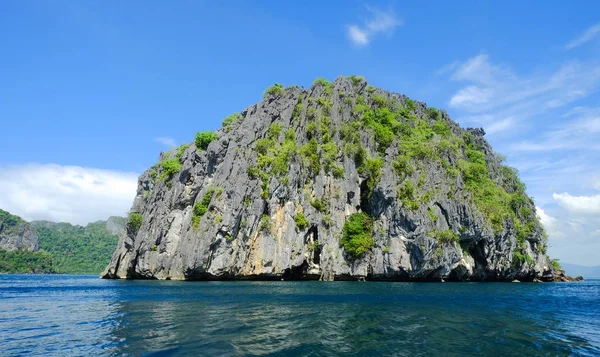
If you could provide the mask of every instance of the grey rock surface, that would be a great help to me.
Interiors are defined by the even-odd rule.
[[[114,235],[119,235],[124,231],[126,223],[126,219],[122,217],[114,216],[110,216],[106,221],[106,228],[109,234]]]
[[[19,217],[12,215],[6,211],[0,210],[0,249],[9,251],[18,250],[24,250],[35,251],[39,250],[39,240],[37,235],[30,225],[30,224],[23,220]]]
[[[407,178],[419,181],[419,190],[432,193],[431,199],[416,209],[407,209],[398,197],[398,186],[405,180],[393,169],[398,153],[398,138],[380,155],[384,163],[380,178],[370,196],[366,194],[366,179],[354,160],[343,153],[342,126],[352,120],[353,107],[362,97],[370,106],[375,93],[390,102],[406,104],[408,97],[368,87],[365,81],[341,76],[332,83],[332,92],[328,95],[321,84],[307,88],[290,87],[280,94],[266,95],[262,101],[243,110],[238,121],[217,131],[218,137],[202,152],[192,143],[180,155],[181,171],[162,179],[160,165],[156,165],[140,175],[137,193],[130,212],[141,214],[142,223],[138,230],[130,225],[122,235],[113,256],[102,277],[192,280],[209,279],[293,279],[430,281],[451,280],[472,281],[555,280],[558,273],[545,253],[545,236],[540,224],[537,220],[522,246],[530,260],[521,262],[515,260],[514,253],[518,245],[515,226],[509,219],[502,223],[502,232],[494,232],[477,208],[461,177],[449,180],[435,162],[424,160],[420,163],[421,171]],[[270,175],[263,188],[261,179],[250,176],[248,171],[256,165],[258,155],[255,149],[258,140],[266,137],[271,123],[278,123],[283,127],[277,140],[282,143],[286,130],[292,128],[298,149],[309,142],[307,127],[316,110],[318,122],[322,106],[318,98],[331,99],[329,131],[339,150],[333,161],[345,169],[343,177],[336,177],[322,167],[318,172],[311,172],[306,161],[297,153],[292,156],[285,177]],[[373,247],[360,258],[351,258],[340,243],[345,221],[350,214],[366,211],[374,220]],[[456,137],[469,131],[484,153],[489,175],[509,192],[513,184],[502,173],[499,159],[485,139],[483,129],[462,129],[441,110],[439,120],[445,122]],[[206,213],[193,225],[194,205],[201,202],[206,193],[216,189]],[[360,131],[360,141],[371,157],[377,156],[377,145],[371,133]],[[432,231],[451,231],[458,235],[458,241],[443,242],[430,236]],[[425,103],[415,102],[414,116],[427,119]],[[309,224],[304,230],[298,227],[293,217],[302,212]],[[323,198],[325,207],[318,209],[310,201]],[[524,205],[535,213],[534,202],[529,198]],[[298,114],[293,113],[302,96],[304,104]],[[171,158],[175,153],[161,154],[161,161]],[[447,157],[450,164],[457,165],[452,157]]]

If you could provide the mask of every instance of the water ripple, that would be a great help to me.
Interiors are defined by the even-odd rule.
[[[294,356],[354,355],[359,356],[501,355],[505,356],[540,355],[600,355],[600,281],[571,284],[459,284],[271,282],[208,282],[202,283],[146,281],[107,281],[88,276],[64,276],[4,275],[0,278],[0,343],[6,356],[37,355],[179,356],[189,355],[222,356],[254,355],[259,356]]]

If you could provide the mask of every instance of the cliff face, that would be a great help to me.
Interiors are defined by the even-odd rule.
[[[38,236],[28,223],[19,217],[0,209],[0,249],[8,251],[19,250],[37,251],[39,248],[39,243]]]
[[[267,90],[264,100],[226,119],[216,134],[200,133],[195,143],[161,155],[160,162],[141,175],[126,232],[121,237],[111,261],[102,276],[106,278],[210,279],[284,279],[459,280],[555,280],[560,274],[545,254],[546,240],[544,231],[536,217],[534,203],[525,193],[515,171],[505,167],[484,138],[482,129],[462,129],[444,113],[403,96],[371,87],[360,77],[339,77],[332,83],[320,79],[310,88],[273,86]]]

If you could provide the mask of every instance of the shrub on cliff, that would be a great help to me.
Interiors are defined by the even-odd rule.
[[[295,217],[294,215],[294,220],[298,229],[301,231],[307,228],[308,224],[306,218],[303,213],[298,213]]]
[[[196,227],[199,225],[201,217],[208,212],[209,206],[212,200],[214,194],[216,190],[215,188],[209,188],[200,201],[195,203],[193,207],[192,226]]]
[[[348,217],[345,222],[343,229],[343,234],[341,244],[348,255],[353,258],[359,258],[371,249],[374,243],[372,235],[373,223],[372,219],[366,213],[360,212],[361,213],[356,213]]]
[[[206,150],[209,144],[213,141],[219,138],[218,137],[217,135],[211,131],[205,131],[203,132],[199,132],[196,134],[195,141],[196,146],[198,150],[202,151]]]
[[[264,95],[265,97],[271,95],[281,95],[285,94],[285,90],[283,85],[278,83],[275,83],[275,84],[265,90]]]
[[[129,231],[135,235],[139,230],[142,224],[142,214],[133,212],[129,214],[128,218],[127,227]]]
[[[160,163],[161,169],[162,167],[162,172],[160,176],[160,180],[162,180],[169,177],[174,174],[180,172],[183,166],[179,158],[171,158],[165,160]]]

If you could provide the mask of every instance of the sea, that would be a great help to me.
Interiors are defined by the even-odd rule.
[[[387,282],[243,281],[197,282],[139,280],[104,280],[87,275],[0,275],[0,356],[482,356],[600,356],[600,279],[571,283],[411,283]]]

